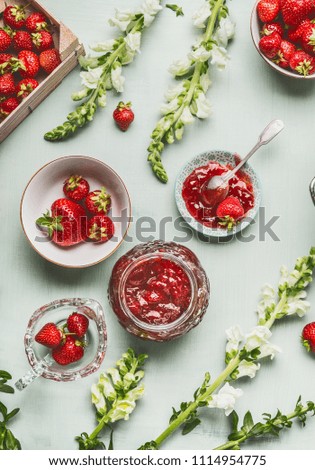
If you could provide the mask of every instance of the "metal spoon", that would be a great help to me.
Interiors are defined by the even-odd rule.
[[[229,188],[229,181],[261,146],[267,144],[284,129],[284,123],[280,120],[272,120],[262,132],[256,144],[246,156],[234,169],[220,175],[215,176],[205,182],[201,189],[203,201],[208,206],[214,207],[226,198]]]

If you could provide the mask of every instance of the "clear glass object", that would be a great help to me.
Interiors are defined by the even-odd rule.
[[[121,325],[129,332],[138,337],[155,341],[168,341],[183,335],[200,323],[207,309],[210,295],[210,287],[208,278],[197,257],[191,250],[182,245],[171,242],[156,241],[138,245],[121,257],[114,266],[109,284],[108,293],[110,303]],[[152,324],[142,320],[130,310],[127,298],[126,289],[130,276],[152,260],[163,261],[167,260],[177,265],[188,277],[190,286],[190,299],[188,307],[173,321],[160,324]],[[150,285],[152,278],[142,280]]]
[[[15,385],[18,390],[23,390],[38,377],[42,377],[60,382],[73,381],[85,377],[98,370],[105,356],[107,341],[107,333],[103,310],[101,306],[97,301],[90,299],[71,298],[54,301],[40,308],[33,313],[29,321],[24,338],[25,351],[31,368],[22,378],[17,381]],[[84,339],[87,344],[82,359],[78,361],[65,366],[60,365],[53,360],[50,349],[36,342],[34,338],[40,329],[47,323],[52,322],[60,326],[66,323],[68,316],[75,311],[81,313],[89,318],[89,327]]]

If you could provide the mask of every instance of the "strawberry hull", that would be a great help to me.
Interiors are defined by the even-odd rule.
[[[47,18],[50,31],[53,32],[53,37],[54,43],[52,47],[58,50],[61,60],[61,62],[51,74],[47,75],[41,71],[36,77],[39,83],[38,87],[24,99],[16,109],[0,123],[0,143],[4,141],[9,134],[53,91],[71,71],[71,70],[77,66],[79,57],[85,53],[83,45],[79,42],[78,38],[61,22],[52,15],[38,2],[31,0],[27,1],[19,0],[16,1],[12,0],[7,1],[0,0],[0,13],[3,13],[7,5],[11,5],[15,4],[27,6],[27,14],[34,12],[39,12]],[[3,19],[0,17],[0,29],[3,25]]]

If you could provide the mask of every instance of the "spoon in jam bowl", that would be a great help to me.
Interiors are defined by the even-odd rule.
[[[280,120],[272,120],[260,135],[257,143],[245,157],[240,162],[235,168],[224,173],[223,174],[214,176],[205,182],[201,189],[203,200],[206,206],[214,207],[224,200],[227,196],[229,189],[229,182],[233,177],[243,166],[256,151],[263,145],[267,144],[283,130],[285,124]]]

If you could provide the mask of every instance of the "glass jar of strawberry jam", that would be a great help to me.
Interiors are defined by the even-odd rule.
[[[136,246],[119,259],[113,269],[108,292],[111,305],[119,321],[127,331],[142,338],[157,341],[168,341],[186,333],[200,322],[208,307],[210,288],[207,276],[198,259],[194,253],[186,247],[172,242],[155,241]]]

